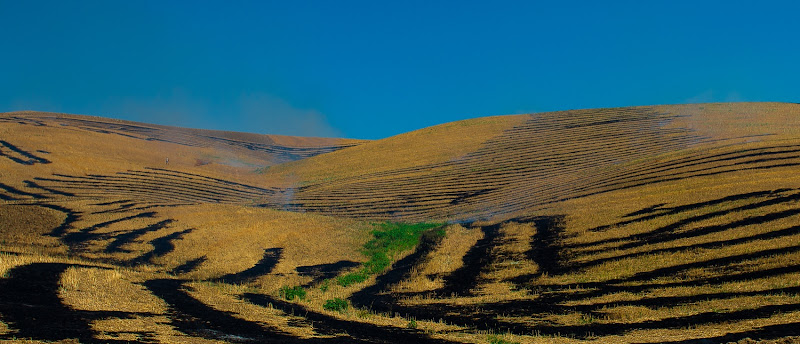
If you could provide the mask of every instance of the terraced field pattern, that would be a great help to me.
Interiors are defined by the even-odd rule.
[[[439,125],[375,141],[262,135],[170,127],[86,116],[36,112],[0,113],[0,340],[13,342],[148,343],[625,343],[800,343],[800,105],[784,103],[716,103],[581,110],[477,118]]]

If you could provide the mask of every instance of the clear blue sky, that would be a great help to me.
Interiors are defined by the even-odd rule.
[[[181,126],[291,135],[326,136],[377,139],[449,121],[483,116],[583,108],[718,101],[800,101],[800,2],[796,1],[378,1],[116,1],[70,1],[0,0],[0,112],[26,109],[95,115]]]

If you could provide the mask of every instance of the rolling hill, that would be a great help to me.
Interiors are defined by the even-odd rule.
[[[800,105],[784,103],[721,103],[580,110],[478,118],[439,125],[376,141],[262,135],[180,128],[85,116],[34,112],[0,113],[0,339],[28,341],[132,342],[533,343],[641,343],[794,342],[800,331]]]

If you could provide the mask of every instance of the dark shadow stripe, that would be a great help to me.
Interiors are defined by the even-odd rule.
[[[140,229],[132,230],[115,236],[112,242],[108,244],[104,250],[105,254],[106,253],[131,252],[123,249],[121,247],[131,242],[135,239],[147,233],[157,231],[167,227],[167,226],[175,221],[171,219],[167,219]]]
[[[0,183],[0,190],[4,190],[8,193],[18,196],[27,197],[31,197],[35,199],[46,199],[47,197],[43,195],[26,192],[18,189],[6,184]]]
[[[499,229],[502,224],[494,224],[496,225],[483,226],[479,228],[484,234],[483,238],[479,239],[467,252],[462,259],[464,265],[444,277],[444,286],[436,291],[436,294],[443,295],[471,295],[471,290],[478,286],[481,273],[489,264],[492,259],[492,252],[494,248],[501,244]]]
[[[59,296],[60,280],[65,270],[71,266],[93,268],[99,267],[73,264],[55,263],[35,263],[13,268],[8,272],[9,278],[0,279],[0,316],[13,332],[0,337],[5,339],[22,338],[49,341],[55,341],[67,339],[76,339],[88,343],[122,343],[126,341],[106,340],[98,340],[93,337],[98,334],[90,325],[93,320],[112,318],[130,318],[136,315],[153,315],[148,313],[134,313],[103,311],[84,311],[76,310],[64,304]],[[147,333],[137,333],[142,337],[146,337]]]
[[[174,274],[180,274],[187,273],[193,271],[199,267],[203,263],[208,260],[206,256],[202,256],[195,259],[187,261],[187,262],[176,267],[169,273]]]
[[[710,241],[711,242],[687,245],[675,246],[668,248],[651,250],[642,252],[619,255],[605,258],[596,259],[585,262],[569,265],[570,272],[579,269],[587,269],[608,262],[625,259],[629,259],[658,254],[682,252],[697,249],[708,249],[719,248],[762,240],[767,240],[800,234],[800,225],[792,227],[744,237],[734,239]]]
[[[394,304],[396,303],[396,294],[389,291],[391,287],[409,278],[414,268],[422,265],[428,258],[428,257],[441,242],[442,236],[437,233],[438,229],[424,231],[420,238],[420,242],[412,253],[392,264],[389,270],[376,277],[375,283],[360,290],[352,294],[349,299],[355,307],[370,308],[379,312],[391,312]]]
[[[127,265],[138,265],[152,262],[152,259],[165,255],[173,251],[175,248],[173,241],[181,239],[185,235],[192,232],[195,229],[186,229],[186,230],[175,232],[160,238],[153,239],[149,243],[155,248],[148,252],[127,262]]]
[[[0,144],[9,150],[27,159],[28,160],[24,160],[4,153],[0,149],[0,156],[5,156],[11,160],[19,164],[26,165],[32,165],[37,163],[44,164],[48,164],[51,162],[49,160],[35,155],[29,152],[25,151],[18,147],[4,140],[0,140]]]
[[[307,266],[299,266],[295,268],[300,276],[311,277],[313,280],[305,284],[304,287],[308,287],[313,286],[325,280],[333,278],[345,270],[362,265],[360,263],[347,260],[341,260],[335,263],[323,264]]]
[[[66,217],[59,226],[52,229],[47,235],[55,237],[60,237],[64,235],[68,230],[73,228],[73,224],[80,219],[80,213],[75,211],[68,208],[57,205],[46,203],[37,203],[36,206],[38,206],[50,209],[64,213]]]
[[[71,197],[75,196],[74,194],[42,186],[32,181],[25,180],[24,182],[28,188],[40,189],[41,190],[48,192],[52,194]]]
[[[247,283],[261,276],[269,274],[279,262],[284,248],[270,248],[264,250],[264,253],[261,259],[253,266],[245,270],[235,273],[224,275],[218,278],[217,280],[224,283],[235,284]]]
[[[192,297],[186,290],[192,290],[188,287],[184,286],[182,281],[166,279],[148,280],[143,284],[152,294],[161,299],[168,305],[171,324],[177,330],[188,335],[217,340],[268,343],[300,343],[303,341],[283,331],[236,317],[230,313],[217,310]]]
[[[330,335],[345,333],[347,337],[337,337],[332,339],[333,343],[338,341],[357,343],[424,343],[441,344],[454,343],[444,340],[431,338],[418,330],[377,325],[340,319],[317,312],[298,304],[291,303],[273,298],[267,295],[247,293],[242,295],[243,299],[250,303],[264,307],[274,307],[288,314],[300,314],[309,321],[315,330],[319,333]]]

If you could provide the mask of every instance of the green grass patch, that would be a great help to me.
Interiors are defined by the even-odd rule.
[[[407,328],[412,329],[417,329],[418,325],[416,321],[412,319],[412,320],[409,321],[407,325]]]
[[[337,283],[342,286],[345,287],[358,283],[364,282],[369,276],[369,274],[366,270],[362,269],[362,270],[355,272],[350,273],[337,277]]]
[[[306,295],[306,290],[302,286],[298,286],[292,287],[285,286],[280,288],[279,293],[281,297],[287,300],[292,300],[296,299],[301,300],[305,299]]]
[[[326,300],[326,301],[323,306],[324,309],[332,311],[337,311],[341,312],[347,310],[349,306],[348,302],[346,300],[339,298],[334,298],[332,299]]]
[[[521,344],[518,342],[514,342],[507,340],[504,339],[496,335],[489,335],[487,339],[490,344]]]
[[[319,285],[319,289],[323,292],[328,292],[326,291],[330,288],[331,280],[331,279],[326,279]]]
[[[397,222],[387,222],[374,224],[377,228],[371,232],[373,238],[365,244],[362,253],[370,259],[363,264],[362,268],[358,271],[339,276],[337,279],[337,283],[342,286],[346,287],[353,284],[363,282],[370,276],[383,272],[390,266],[396,255],[402,252],[417,247],[424,232],[430,231],[431,235],[444,236],[445,232],[441,223],[417,223],[413,224]]]

